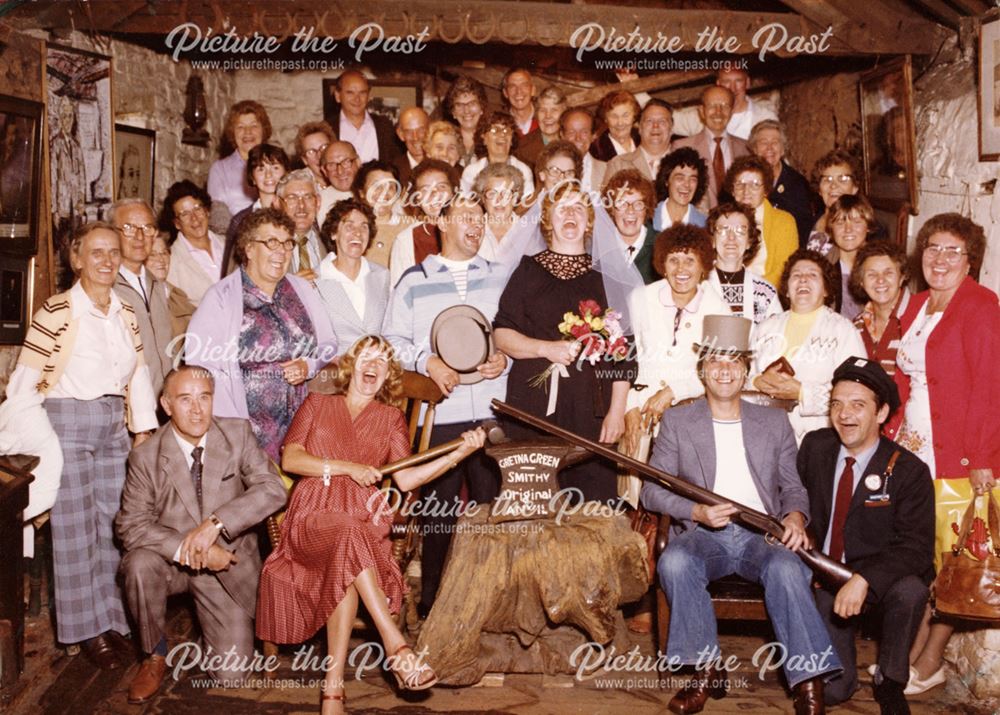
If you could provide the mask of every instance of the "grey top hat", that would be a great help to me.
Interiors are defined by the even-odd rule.
[[[715,354],[742,355],[750,356],[752,352],[750,348],[750,332],[753,324],[751,320],[737,315],[708,315],[703,319],[703,337],[701,342],[693,344],[693,349],[700,354],[711,353]]]
[[[477,308],[464,304],[449,307],[441,312],[433,322],[430,335],[431,349],[446,365],[458,373],[460,384],[467,385],[477,383],[485,379],[476,368],[486,361],[494,351],[492,329],[490,322]]]

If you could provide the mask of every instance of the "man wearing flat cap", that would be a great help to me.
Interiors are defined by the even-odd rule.
[[[828,706],[848,700],[859,687],[854,642],[857,618],[865,605],[881,620],[882,629],[877,666],[873,676],[875,699],[880,703],[882,715],[904,715],[910,712],[903,693],[910,678],[909,653],[928,600],[928,586],[934,578],[933,554],[935,523],[933,483],[927,466],[918,457],[880,434],[882,425],[901,402],[895,384],[876,361],[851,356],[834,373],[830,404],[831,427],[814,431],[804,437],[798,456],[798,471],[808,491],[812,518],[810,530],[817,546],[834,559],[841,560],[856,573],[836,593],[822,588],[816,592],[816,601],[845,670],[826,684],[825,695]]]
[[[717,315],[704,318],[702,344],[694,346],[699,353],[698,373],[705,386],[705,398],[664,412],[649,464],[730,500],[779,518],[786,529],[780,543],[769,543],[762,534],[731,521],[738,509],[730,503],[709,506],[692,501],[648,481],[640,496],[644,508],[673,517],[673,534],[657,565],[657,575],[671,605],[667,655],[671,662],[690,667],[705,662],[702,653],[719,652],[715,614],[707,588],[711,581],[735,574],[764,586],[766,607],[776,635],[786,652],[785,676],[794,693],[796,715],[823,713],[823,680],[841,670],[826,628],[812,600],[810,571],[793,552],[806,543],[810,501],[795,470],[796,442],[786,411],[740,400],[750,360],[749,337],[752,321],[738,316]],[[726,694],[726,674],[710,666],[701,670],[668,704],[669,711],[680,714],[700,713],[709,697],[720,698]]]

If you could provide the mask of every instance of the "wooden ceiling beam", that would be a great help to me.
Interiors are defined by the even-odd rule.
[[[950,5],[942,0],[909,0],[918,4],[927,12],[937,18],[940,23],[956,31],[960,30],[961,22],[963,16]]]
[[[817,25],[834,27],[833,34],[855,50],[857,54],[929,54],[935,52],[947,34],[947,29],[907,12],[900,12],[900,7],[892,8],[878,0],[868,0],[861,2],[854,0],[781,0],[783,4]]]
[[[288,39],[302,28],[315,28],[316,37],[332,37],[344,42],[359,26],[377,22],[387,36],[417,35],[426,27],[425,41],[520,44],[571,47],[589,35],[579,28],[591,26],[590,42],[637,33],[637,42],[654,43],[662,36],[675,37],[690,54],[706,27],[716,27],[721,37],[734,37],[741,43],[738,49],[721,49],[724,54],[759,54],[751,39],[766,25],[784,28],[775,34],[787,33],[786,43],[770,56],[796,56],[787,49],[792,37],[818,37],[832,24],[834,32],[822,54],[835,55],[929,53],[938,48],[933,23],[907,21],[906,32],[884,35],[856,28],[849,13],[838,7],[837,23],[828,22],[820,0],[787,0],[786,4],[802,14],[588,4],[502,0],[452,0],[368,0],[362,4],[346,0],[309,0],[257,2],[242,0],[194,0],[148,3],[141,0],[79,3],[43,0],[20,7],[13,13],[28,26],[47,27],[72,21],[76,29],[121,35],[166,35],[181,25],[192,22],[204,33],[222,34],[233,28],[241,36],[259,35]],[[627,61],[638,56],[629,50],[603,55]],[[584,63],[592,63],[599,52],[582,55]],[[653,50],[650,54],[668,60],[672,54]]]

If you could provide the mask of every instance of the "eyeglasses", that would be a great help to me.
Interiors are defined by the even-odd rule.
[[[307,149],[304,151],[304,155],[310,158],[314,158],[319,155],[320,155],[328,148],[329,144],[324,144],[319,147]]]
[[[745,190],[762,188],[764,185],[763,181],[756,179],[746,180],[734,182],[734,189],[740,189]]]
[[[154,236],[157,232],[157,227],[153,224],[145,224],[141,225],[126,223],[121,226],[120,230],[125,236],[130,237],[135,236],[137,232],[141,231],[146,236]]]
[[[265,240],[257,239],[253,239],[253,242],[265,245],[269,250],[274,251],[281,249],[288,251],[292,251],[296,244],[293,239],[287,239],[283,241],[276,238],[270,238]]]
[[[827,186],[833,186],[835,183],[845,187],[854,182],[854,176],[849,174],[842,174],[840,175],[824,175],[820,177],[819,184]]]
[[[205,208],[202,204],[197,204],[190,209],[176,213],[175,216],[180,220],[184,221],[196,214],[202,214],[205,212]]]
[[[498,136],[502,137],[509,136],[513,133],[510,127],[504,126],[492,126],[488,131],[489,134],[493,136]]]
[[[557,179],[571,178],[575,178],[575,169],[570,169],[564,170],[554,166],[551,166],[545,169],[547,175]]]
[[[312,192],[307,194],[287,194],[282,197],[283,201],[288,204],[310,204],[316,200],[316,195]]]
[[[964,250],[957,246],[945,246],[937,244],[928,244],[924,250],[925,256],[934,259],[941,257],[948,263],[958,263],[963,255],[967,255],[968,251]]]
[[[342,169],[348,169],[354,165],[357,160],[357,157],[351,157],[338,161],[329,161],[324,164],[324,167],[338,171]]]
[[[615,204],[614,208],[619,211],[626,212],[633,212],[637,213],[644,212],[646,208],[645,202],[641,200],[636,200],[632,201],[622,201]]]
[[[749,232],[748,227],[744,225],[732,226],[719,225],[715,227],[714,235],[721,238],[726,237],[747,237]]]

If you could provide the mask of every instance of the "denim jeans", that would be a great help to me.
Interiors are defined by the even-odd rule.
[[[775,648],[770,662],[776,667],[780,661],[790,688],[808,679],[841,671],[842,667],[830,639],[826,626],[816,608],[811,587],[811,572],[796,555],[779,543],[770,546],[761,534],[732,523],[721,529],[710,529],[700,525],[678,536],[673,536],[658,562],[657,574],[671,606],[667,657],[674,662],[689,665],[697,663],[700,656],[718,648],[717,623],[707,587],[711,581],[733,574],[763,585],[765,593],[765,604],[778,641],[785,649]]]

